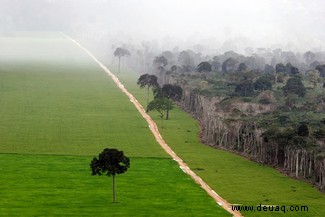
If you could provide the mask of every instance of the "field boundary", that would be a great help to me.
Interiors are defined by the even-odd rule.
[[[183,172],[187,174],[208,193],[208,195],[212,197],[216,202],[228,212],[237,217],[243,216],[237,211],[233,211],[230,203],[229,203],[215,192],[212,188],[190,169],[187,165],[168,145],[164,140],[159,132],[158,128],[156,124],[151,117],[147,114],[145,110],[142,106],[137,100],[124,86],[119,80],[117,76],[114,74],[103,64],[87,49],[78,42],[72,38],[65,34],[61,32],[64,37],[68,39],[80,48],[92,58],[103,70],[105,72],[111,77],[114,82],[122,92],[126,94],[130,100],[131,104],[132,102],[142,116],[147,122],[150,129],[156,140],[159,144],[165,151],[167,153],[178,163]]]

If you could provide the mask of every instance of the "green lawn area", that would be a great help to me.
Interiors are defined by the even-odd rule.
[[[112,203],[111,187],[112,183],[111,177],[90,176],[89,157],[79,156],[28,155],[12,154],[0,154],[1,178],[0,216],[122,216],[229,216],[202,190],[186,175],[181,171],[176,163],[170,159],[156,158],[131,158],[131,167],[127,173],[117,176],[117,204]]]
[[[16,48],[14,42],[18,41],[17,45],[24,43],[28,50],[32,52],[35,46],[39,51],[46,42],[39,43],[34,38],[30,43],[29,38],[14,38],[11,45],[8,41],[0,58],[0,112],[1,116],[0,129],[0,136],[1,140],[0,153],[32,153],[74,155],[93,155],[110,144],[117,145],[132,157],[140,156],[163,157],[167,156],[158,145],[153,145],[155,141],[153,136],[149,133],[148,126],[127,97],[116,88],[114,83],[93,61],[72,43],[65,39],[57,40],[48,39],[48,43],[55,43],[55,49],[47,52],[52,54],[52,58],[36,61],[38,55],[42,57],[42,53],[32,53],[30,57],[35,60],[26,59],[6,61],[4,54]],[[65,58],[60,59],[61,52],[71,57],[74,61],[68,62]],[[21,55],[18,45],[17,51],[17,56]]]
[[[0,216],[230,216],[226,211],[220,208],[199,186],[180,170],[177,164],[158,145],[151,134],[147,124],[126,96],[117,88],[113,82],[84,52],[58,33],[21,33],[12,38],[0,38],[0,174]],[[117,148],[124,151],[125,155],[131,158],[131,167],[127,173],[117,176],[117,204],[111,204],[111,178],[91,176],[89,164],[93,156],[97,155],[104,147]]]
[[[167,143],[188,165],[220,195],[233,204],[252,205],[262,205],[308,206],[308,212],[252,212],[248,211],[242,213],[247,216],[325,216],[325,195],[303,181],[296,180],[285,176],[271,167],[252,162],[240,156],[204,145],[199,140],[199,124],[190,115],[176,107],[175,109],[170,112],[170,120],[164,122],[164,128],[159,130]],[[136,84],[136,80],[140,76],[131,71],[126,70],[118,75],[125,85],[138,99],[144,105],[146,104],[145,95],[145,89],[140,89]],[[160,119],[157,113],[152,112],[151,115],[160,127]],[[114,67],[110,67],[115,71]]]

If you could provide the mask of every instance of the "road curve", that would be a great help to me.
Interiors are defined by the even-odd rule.
[[[229,203],[215,192],[210,186],[206,183],[196,174],[190,169],[187,165],[166,143],[163,139],[159,132],[158,128],[156,124],[152,119],[145,111],[145,110],[133,95],[130,93],[128,91],[115,75],[107,68],[89,51],[79,43],[75,40],[63,33],[61,33],[62,35],[70,40],[90,56],[112,79],[122,92],[126,94],[137,109],[143,117],[147,122],[151,131],[159,145],[179,164],[180,168],[194,180],[198,184],[222,207],[231,214],[236,217],[241,217],[242,215],[237,211],[233,211],[230,203]]]

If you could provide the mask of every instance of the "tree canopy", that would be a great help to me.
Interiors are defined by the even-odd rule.
[[[157,68],[160,67],[166,67],[164,66],[168,65],[168,60],[163,56],[156,56],[153,62],[154,62],[155,65],[156,63]]]
[[[271,90],[272,88],[272,84],[270,80],[265,76],[263,76],[259,78],[254,82],[254,89],[257,90],[263,91],[266,90]]]
[[[254,94],[254,88],[253,84],[250,80],[246,80],[236,85],[235,92],[236,93],[240,95],[241,96],[247,97],[248,96],[253,96]]]
[[[222,71],[225,73],[230,72],[234,72],[236,70],[236,66],[237,62],[236,60],[230,57],[231,58],[229,58],[222,63]]]
[[[121,57],[126,56],[132,55],[130,53],[130,52],[126,49],[119,47],[114,51],[114,56],[118,57],[118,73],[120,73],[120,65]]]
[[[276,64],[275,70],[277,72],[275,73],[286,72],[286,67],[283,63],[280,63]]]
[[[158,80],[157,76],[148,74],[144,74],[140,76],[137,82],[137,84],[141,87],[139,88],[143,88],[147,86],[147,106],[149,103],[149,88],[155,88],[159,87]]]
[[[147,111],[149,112],[154,110],[158,112],[160,117],[162,121],[162,128],[163,126],[163,120],[166,116],[167,119],[167,112],[173,108],[173,102],[169,99],[165,97],[160,97],[156,98],[148,104],[148,106]]]
[[[299,78],[295,77],[289,79],[286,84],[283,88],[284,94],[286,96],[291,93],[298,95],[300,97],[304,97],[305,93],[306,95],[306,90],[302,82]]]
[[[129,158],[124,155],[123,151],[120,151],[116,149],[105,148],[99,155],[98,158],[94,157],[90,165],[92,171],[92,175],[100,175],[104,174],[108,176],[113,176],[113,202],[116,202],[115,180],[115,175],[125,173],[130,166],[130,162]]]
[[[179,85],[166,84],[164,85],[163,85],[162,89],[162,93],[163,97],[167,97],[169,99],[176,100],[176,101],[180,100],[182,96],[183,90]]]
[[[212,70],[212,66],[209,62],[205,61],[204,61],[200,63],[199,63],[197,67],[197,71],[200,72],[211,72]]]
[[[137,82],[137,84],[141,87],[139,88],[144,88],[146,85],[149,89],[149,87],[155,87],[159,85],[157,81],[158,80],[157,76],[148,74],[144,74],[140,76]]]
[[[114,56],[115,56],[119,58],[124,57],[122,56],[127,56],[131,55],[129,51],[126,49],[119,47],[114,51]]]

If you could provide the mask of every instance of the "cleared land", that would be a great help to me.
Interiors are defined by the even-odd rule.
[[[118,89],[104,72],[85,54],[73,44],[58,34],[48,34],[44,33],[30,34],[23,33],[13,38],[0,38],[0,118],[0,181],[3,185],[0,189],[0,216],[173,216],[231,216],[222,209],[198,186],[185,174],[180,170],[178,166],[158,145],[151,134],[146,123],[125,95]],[[124,151],[127,156],[131,157],[131,168],[127,173],[117,177],[117,190],[118,204],[111,204],[111,179],[104,177],[94,177],[90,175],[89,164],[93,156],[98,154],[105,147],[115,147]]]
[[[245,206],[268,205],[274,205],[287,206],[288,210],[292,206],[308,206],[308,211],[286,211],[286,213],[273,211],[261,212],[241,212],[246,216],[325,216],[325,195],[305,182],[296,180],[289,178],[270,167],[257,164],[237,155],[209,147],[202,144],[199,140],[199,124],[190,115],[177,108],[170,112],[170,120],[164,122],[164,128],[159,130],[167,143],[191,168],[217,192],[224,198],[233,204],[240,204]],[[146,103],[145,89],[140,89],[136,84],[138,76],[134,72],[125,70],[125,72],[118,75],[129,91],[133,93],[144,106]],[[157,113],[150,113],[154,120],[155,119],[159,126],[159,118]]]

